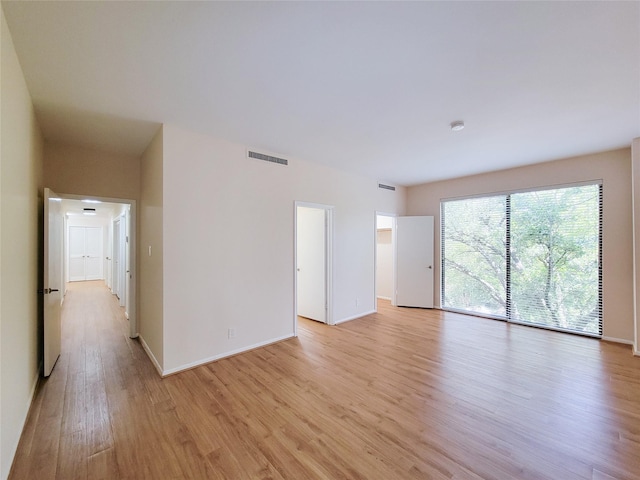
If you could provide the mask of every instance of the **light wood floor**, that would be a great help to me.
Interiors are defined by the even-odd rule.
[[[636,480],[640,478],[640,359],[631,355],[630,348],[586,338],[436,311],[393,308],[381,301],[378,314],[333,327],[301,320],[298,337],[160,380],[137,341],[128,339],[126,319],[102,283],[72,283],[63,311],[63,353],[51,377],[40,384],[17,454],[10,479],[369,479],[554,479]]]

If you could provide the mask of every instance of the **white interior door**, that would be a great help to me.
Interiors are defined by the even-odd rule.
[[[395,233],[396,237],[396,306],[433,308],[433,290],[434,220],[433,216],[413,216],[409,217],[397,217]]]
[[[326,323],[327,319],[327,237],[326,210],[321,208],[314,208],[298,206],[296,210],[297,216],[297,229],[296,233],[297,243],[296,257],[297,261],[297,315]]]
[[[70,281],[100,280],[104,278],[102,258],[103,254],[103,227],[69,226],[69,259]]]
[[[103,232],[102,227],[85,227],[84,247],[85,245],[85,280],[99,280],[103,279],[102,270],[102,260]]]
[[[108,288],[111,289],[112,287],[112,225],[110,221],[106,226],[104,230],[104,234],[103,253],[105,256],[104,267],[105,281]]]
[[[126,288],[127,284],[126,279],[126,250],[127,246],[126,237],[127,233],[126,224],[126,220],[124,216],[122,216],[119,225],[119,262],[118,269],[119,283],[118,281],[119,289],[119,293],[118,297],[120,306],[125,306],[126,302],[127,289]]]
[[[76,226],[69,226],[69,281],[81,281],[85,280],[84,251],[84,227]]]
[[[124,285],[125,299],[124,303],[125,309],[125,314],[126,318],[129,318],[130,306],[130,301],[131,273],[131,254],[130,243],[131,233],[130,224],[131,220],[130,213],[130,208],[127,206],[124,217],[126,230],[125,229],[124,252]]]
[[[61,202],[59,197],[49,189],[44,188],[44,262],[43,266],[44,320],[44,376],[48,377],[51,373],[61,352],[61,311],[62,269],[62,258],[63,218]]]
[[[118,218],[113,224],[113,243],[112,266],[112,291],[116,296],[120,297],[120,277],[119,273],[120,263],[120,221]]]

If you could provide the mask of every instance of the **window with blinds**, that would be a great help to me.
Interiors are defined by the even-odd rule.
[[[441,205],[441,267],[442,307],[447,309],[595,336],[602,336],[602,297],[601,254],[602,232],[602,184],[588,184],[549,189],[443,201]]]

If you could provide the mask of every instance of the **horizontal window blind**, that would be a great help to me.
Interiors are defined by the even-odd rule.
[[[441,205],[442,234],[442,302],[443,308],[500,318],[557,329],[598,336],[602,336],[602,277],[601,273],[602,213],[602,184],[592,184],[535,191],[519,192],[476,198],[443,201]]]
[[[443,306],[473,313],[504,317],[506,313],[506,266],[505,259],[506,245],[506,217],[505,196],[496,196],[443,202],[441,211],[442,227],[442,290]]]

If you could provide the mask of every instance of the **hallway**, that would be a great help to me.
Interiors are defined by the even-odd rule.
[[[148,403],[138,401],[141,395],[147,395],[144,379],[157,380],[157,375],[137,341],[128,338],[128,324],[123,309],[102,281],[70,282],[62,311],[62,353],[50,377],[41,381],[24,431],[10,479],[39,479],[112,478],[119,465],[126,470],[137,454],[133,448],[140,440],[136,432],[131,429],[131,419],[128,414],[135,403],[137,408]],[[114,445],[116,440],[122,441],[117,460]]]

